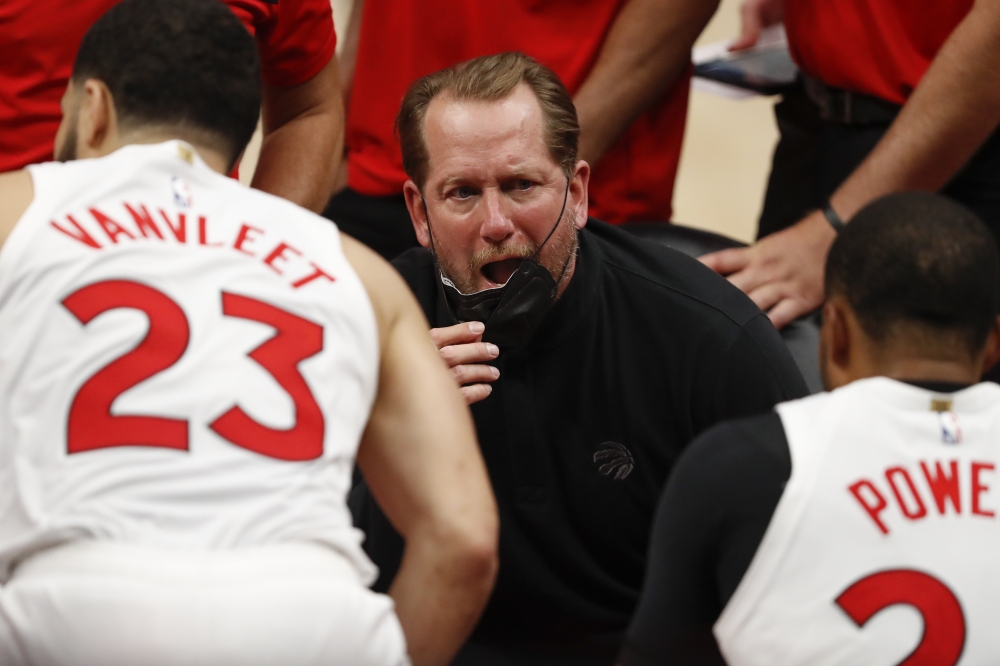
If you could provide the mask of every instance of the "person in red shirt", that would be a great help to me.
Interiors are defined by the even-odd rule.
[[[744,29],[735,49],[753,44],[762,26],[784,21],[792,53],[804,76],[804,91],[789,96],[775,108],[782,137],[776,151],[757,244],[749,248],[719,252],[702,259],[750,295],[779,328],[818,307],[822,300],[824,260],[840,226],[868,203],[885,194],[909,190],[941,191],[979,213],[996,237],[1000,237],[1000,133],[995,132],[1000,119],[1000,4],[983,0],[951,0],[921,4],[919,8],[901,0],[749,0],[743,5]]]
[[[343,108],[335,57],[336,38],[329,0],[223,0],[254,36],[261,57],[264,92],[262,108],[264,139],[252,185],[318,212],[325,205],[333,189],[340,163],[330,156],[341,154],[343,137]],[[0,139],[0,173],[53,159],[54,138],[62,116],[59,103],[68,82],[76,53],[87,29],[119,0],[5,0],[0,6]]]
[[[611,0],[515,0],[507,3],[478,0],[366,0],[356,0],[342,55],[342,78],[349,93],[346,135],[348,165],[347,189],[334,198],[324,214],[346,231],[389,258],[418,245],[402,196],[405,179],[400,150],[394,135],[394,120],[407,86],[424,75],[479,56],[509,51],[523,51],[556,72],[574,97],[581,123],[580,156],[594,166],[590,189],[590,214],[607,222],[670,221],[673,186],[682,142],[689,88],[691,46],[714,11],[719,1]]]

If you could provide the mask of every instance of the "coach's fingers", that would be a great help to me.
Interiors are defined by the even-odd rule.
[[[467,404],[472,404],[480,401],[489,396],[492,391],[492,387],[487,384],[477,384],[473,385],[461,387],[461,391]]]
[[[718,251],[705,255],[699,258],[701,262],[716,272],[725,276],[743,269],[750,263],[752,257],[751,248],[737,248]]]
[[[490,382],[494,381],[499,378],[500,372],[498,368],[489,365],[481,364],[468,364],[464,365],[458,365],[451,368],[452,373],[459,385]]]
[[[485,327],[483,323],[476,321],[462,323],[447,327],[439,328],[432,328],[430,331],[431,338],[438,349],[446,346],[467,343],[479,342],[484,331]]]
[[[497,346],[491,343],[475,342],[477,343],[449,345],[439,349],[441,356],[450,368],[465,364],[478,363],[495,359],[500,354]]]

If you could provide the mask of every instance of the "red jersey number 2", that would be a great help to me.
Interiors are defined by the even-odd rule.
[[[908,568],[878,572],[858,580],[841,593],[836,602],[859,627],[863,626],[877,613],[890,606],[900,604],[910,605],[920,612],[924,623],[924,631],[920,644],[897,666],[955,666],[963,652],[966,634],[966,627],[963,610],[955,594],[943,582],[928,574]]]
[[[111,415],[111,407],[115,399],[125,391],[174,365],[184,355],[190,336],[190,328],[183,310],[168,296],[149,286],[127,280],[108,280],[83,287],[65,298],[62,303],[84,326],[103,312],[120,308],[136,309],[146,314],[149,324],[148,334],[134,349],[112,361],[84,382],[71,402],[67,431],[67,446],[69,454],[118,446],[143,446],[188,449],[188,420],[140,415]],[[277,334],[248,355],[269,372],[294,401],[296,423],[290,430],[272,429],[255,421],[238,406],[234,406],[208,426],[218,434],[237,446],[277,459],[299,461],[317,459],[323,451],[324,422],[321,410],[297,367],[299,362],[320,352],[323,346],[323,329],[319,325],[256,299],[224,292],[222,306],[224,315],[257,321],[275,327]]]

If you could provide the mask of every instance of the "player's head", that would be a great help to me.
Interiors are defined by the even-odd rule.
[[[253,39],[223,2],[200,0],[125,0],[110,9],[89,29],[80,46],[67,92],[63,100],[64,117],[56,139],[56,158],[63,161],[80,156],[99,156],[126,142],[178,138],[215,150],[234,163],[254,132],[260,108],[261,87],[259,58]]]
[[[1000,307],[1000,261],[993,237],[977,216],[968,209],[940,195],[913,192],[887,196],[870,204],[855,216],[832,245],[826,264],[826,300],[821,345],[822,368],[828,389],[865,376],[888,375],[901,379],[973,381],[1000,356],[1000,330],[996,316]]]
[[[522,53],[507,53],[477,58],[417,80],[405,95],[396,124],[408,179],[404,191],[419,242],[427,248],[432,244],[444,272],[465,293],[504,284],[524,259],[541,247],[537,260],[557,279],[572,273],[571,263],[578,229],[586,224],[589,165],[577,159],[579,125],[573,100],[555,73]]]

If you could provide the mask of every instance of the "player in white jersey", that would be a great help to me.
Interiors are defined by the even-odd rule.
[[[656,520],[645,589],[619,662],[625,666],[657,664],[715,664],[775,666],[937,666],[997,664],[1000,659],[1000,568],[996,567],[1000,543],[1000,386],[978,380],[1000,355],[1000,262],[990,233],[970,211],[938,195],[911,193],[882,198],[859,213],[834,242],[827,262],[820,359],[828,392],[777,406],[776,413],[725,424],[705,433],[684,453],[667,485]]]
[[[432,342],[417,305],[389,265],[317,215],[224,177],[253,132],[261,95],[254,42],[224,4],[199,0],[125,0],[94,25],[80,48],[56,150],[64,160],[0,177],[0,664],[109,666],[143,664],[433,664],[446,664],[474,625],[496,572],[496,511],[467,410]],[[401,573],[388,597],[366,589],[374,574],[345,503],[356,455],[370,486],[408,542]]]

